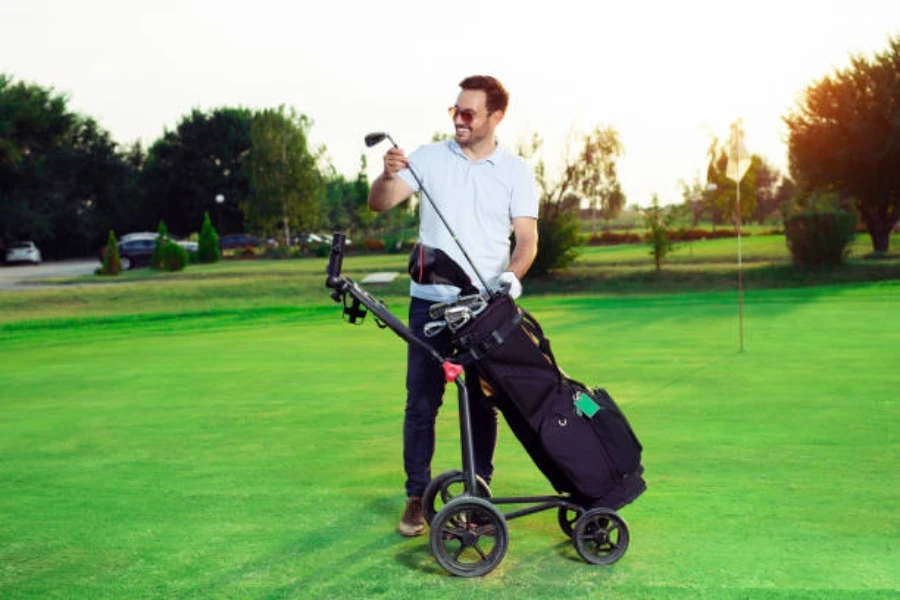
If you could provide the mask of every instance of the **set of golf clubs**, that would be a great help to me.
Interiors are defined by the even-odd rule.
[[[462,296],[452,303],[441,303],[433,305],[429,310],[429,316],[434,320],[426,324],[424,328],[425,337],[434,337],[447,328],[454,332],[479,315],[487,308],[488,302],[484,296],[479,294]]]

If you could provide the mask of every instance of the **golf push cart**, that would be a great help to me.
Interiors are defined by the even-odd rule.
[[[621,558],[629,544],[628,526],[618,513],[608,508],[593,508],[581,504],[571,495],[515,497],[492,497],[490,488],[475,472],[468,394],[462,374],[464,368],[451,357],[442,357],[430,345],[416,337],[412,331],[381,302],[353,280],[341,275],[345,235],[336,232],[333,238],[325,285],[333,290],[331,297],[344,306],[343,314],[351,324],[361,324],[368,312],[372,314],[380,327],[387,327],[408,343],[424,349],[442,366],[446,381],[457,386],[463,469],[444,472],[431,480],[423,496],[423,513],[430,526],[430,549],[437,562],[452,575],[471,577],[487,574],[502,561],[508,546],[508,520],[556,508],[560,529],[573,540],[576,551],[587,563],[609,565]],[[432,328],[447,327],[459,329],[469,318],[477,318],[487,301],[481,293],[459,297],[457,302],[435,305],[431,310]],[[415,253],[437,255],[438,261],[425,261],[425,279],[448,281],[446,277],[428,269],[447,257],[442,252],[417,246]],[[514,504],[530,506],[503,514],[497,506]]]

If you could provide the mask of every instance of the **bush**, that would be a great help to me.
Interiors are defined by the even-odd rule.
[[[384,252],[386,248],[385,242],[380,239],[366,238],[363,242],[363,246],[366,251],[371,252]]]
[[[161,247],[160,253],[161,261],[161,269],[169,271],[179,271],[184,269],[188,263],[189,259],[188,252],[182,246],[171,240],[167,240]]]
[[[117,240],[113,230],[110,229],[102,266],[96,270],[96,274],[101,275],[118,275],[122,269],[120,256],[118,250]]]
[[[638,233],[630,232],[618,233],[610,231],[604,231],[599,235],[592,235],[588,240],[588,245],[595,246],[599,245],[601,246],[625,244],[634,244],[642,242],[641,237]]]
[[[219,247],[219,237],[212,225],[208,211],[205,214],[198,241],[198,246],[196,256],[197,261],[201,263],[214,263],[221,259],[221,251]]]
[[[659,206],[658,198],[655,194],[652,199],[652,206],[644,210],[644,220],[647,231],[645,238],[651,247],[650,253],[654,260],[656,270],[660,272],[663,259],[673,250],[674,246],[670,236],[669,227],[676,217],[675,213]]]
[[[562,211],[558,205],[547,203],[542,203],[538,223],[538,251],[534,262],[528,273],[529,276],[541,277],[553,270],[564,269],[576,259],[578,254],[576,249],[579,243],[579,225],[576,215],[568,212]]]
[[[786,223],[786,239],[795,264],[802,267],[836,266],[841,264],[849,249],[849,244],[854,240],[857,221],[855,213],[844,211],[821,212],[817,211],[807,211],[789,216]]]

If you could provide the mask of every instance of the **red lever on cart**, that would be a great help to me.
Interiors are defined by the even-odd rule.
[[[442,367],[444,371],[445,377],[445,381],[449,383],[454,381],[460,374],[464,369],[462,365],[456,364],[448,361],[442,362]]]

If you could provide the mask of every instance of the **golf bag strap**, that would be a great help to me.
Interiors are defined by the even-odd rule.
[[[465,366],[468,366],[480,360],[507,341],[510,335],[520,327],[523,318],[520,311],[514,318],[499,328],[484,336],[482,340],[465,352],[459,354],[455,357],[455,361]]]
[[[525,310],[519,307],[519,311],[522,315],[522,319],[526,327],[532,330],[532,334],[537,340],[539,348],[542,352],[551,362],[554,368],[560,375],[560,383],[564,376],[559,368],[554,355],[550,347],[550,340],[544,336],[542,329],[536,320]]]

